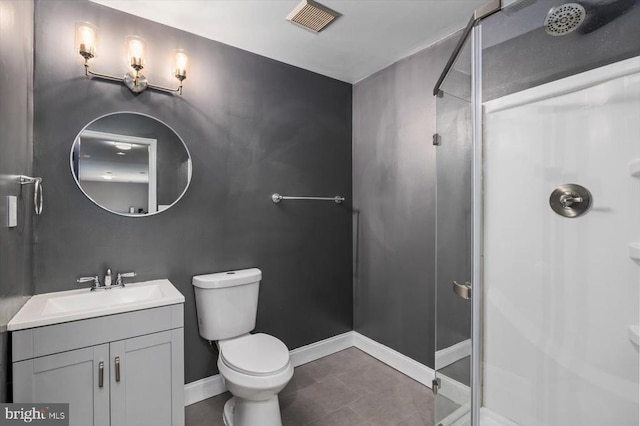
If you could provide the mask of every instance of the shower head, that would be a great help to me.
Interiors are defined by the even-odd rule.
[[[570,33],[578,29],[581,34],[588,34],[608,24],[619,17],[624,14],[636,4],[640,0],[584,0],[578,3],[566,3],[550,9],[545,18],[544,23],[545,30],[549,35],[558,36],[562,36]]]
[[[586,10],[580,3],[567,3],[550,9],[544,21],[544,26],[547,34],[554,36],[563,36],[576,30],[585,19],[586,15]]]

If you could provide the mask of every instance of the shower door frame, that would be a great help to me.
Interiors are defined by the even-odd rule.
[[[480,426],[480,408],[482,404],[482,374],[481,370],[482,336],[483,270],[482,266],[483,228],[483,175],[482,168],[483,160],[482,149],[483,137],[482,78],[482,30],[481,23],[483,18],[501,10],[501,1],[493,1],[480,10],[475,12],[457,45],[434,88],[433,96],[438,96],[441,92],[441,87],[468,37],[471,37],[471,120],[472,168],[471,172],[472,182],[472,191],[471,210],[472,214],[471,235],[472,248],[471,253],[472,264],[471,279],[472,286],[471,297],[471,344],[470,403],[471,426]]]
[[[481,372],[482,336],[483,274],[482,248],[483,244],[483,138],[482,77],[482,28],[480,20],[474,26],[471,33],[471,109],[472,131],[472,267],[471,328],[471,375],[470,379],[471,395],[471,426],[480,426],[480,408],[482,403],[481,384],[482,376]]]

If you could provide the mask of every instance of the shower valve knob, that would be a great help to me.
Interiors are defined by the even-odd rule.
[[[561,203],[563,207],[568,208],[577,203],[582,203],[584,199],[577,194],[568,192],[560,196],[560,203]]]
[[[549,203],[553,211],[564,217],[571,218],[576,218],[586,213],[591,208],[592,202],[592,196],[589,190],[580,185],[574,184],[565,184],[557,187],[551,194],[549,199]]]

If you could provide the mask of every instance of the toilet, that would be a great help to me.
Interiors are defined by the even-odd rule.
[[[275,337],[263,333],[249,334],[255,328],[259,289],[262,273],[258,268],[248,269],[194,276],[192,280],[195,293],[199,332],[204,339],[216,342],[219,352],[217,366],[227,388],[234,395],[224,406],[223,420],[226,426],[282,426],[278,397],[278,393],[284,388],[293,376],[293,372],[288,349],[284,343]]]

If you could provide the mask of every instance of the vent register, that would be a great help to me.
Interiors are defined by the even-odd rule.
[[[312,0],[304,0],[299,4],[298,4],[290,14],[285,18],[289,21],[303,28],[318,33],[324,29],[338,18],[340,14]]]

